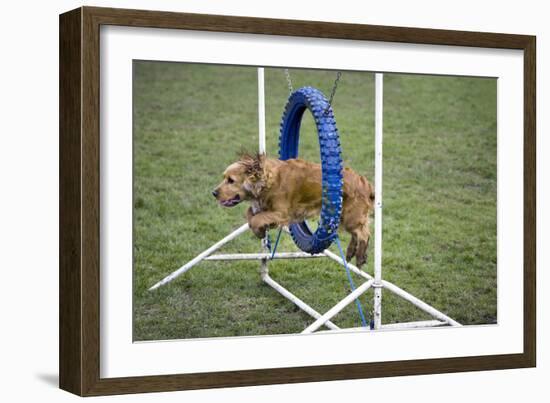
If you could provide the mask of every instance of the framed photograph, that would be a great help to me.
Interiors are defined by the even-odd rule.
[[[535,36],[84,7],[60,15],[60,388],[84,396],[532,367],[536,364],[535,243],[536,238],[535,67]]]

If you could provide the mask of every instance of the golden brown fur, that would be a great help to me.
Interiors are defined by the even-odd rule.
[[[252,203],[247,212],[247,218],[251,229],[258,237],[263,238],[267,229],[281,226],[319,216],[321,205],[321,165],[299,159],[281,160],[267,158],[263,155],[255,155],[243,154],[238,161],[227,167],[223,175],[224,179],[212,192],[222,206],[231,207],[245,200]],[[366,263],[368,242],[370,237],[369,216],[373,209],[374,192],[372,187],[365,177],[359,175],[349,168],[344,168],[343,207],[340,227],[350,233],[352,238],[347,250],[347,260],[356,256],[357,267]]]

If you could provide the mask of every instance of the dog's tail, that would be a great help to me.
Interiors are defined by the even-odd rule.
[[[369,191],[369,197],[370,201],[374,202],[375,198],[375,190],[373,185],[369,182],[366,183],[368,183]]]
[[[371,182],[367,180],[366,176],[361,176],[361,179],[366,189],[365,189],[367,194],[366,194],[369,204],[373,204],[375,199],[375,191],[374,187]]]

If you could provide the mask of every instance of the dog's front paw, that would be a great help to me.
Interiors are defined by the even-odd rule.
[[[261,239],[265,238],[267,230],[266,226],[260,226],[262,227],[250,225],[251,230],[252,230],[255,235],[256,236]]]
[[[250,228],[257,237],[263,239],[266,235],[266,234],[268,227],[263,220],[259,219],[259,217],[258,216],[254,216],[249,219],[249,226]]]

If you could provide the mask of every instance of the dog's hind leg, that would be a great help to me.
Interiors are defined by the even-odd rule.
[[[349,221],[346,230],[353,236],[347,251],[347,260],[349,261],[354,255],[356,258],[356,265],[359,267],[365,264],[367,260],[367,252],[370,236],[369,225],[368,218],[350,223]]]
[[[355,256],[357,249],[357,237],[353,234],[352,234],[350,242],[347,248],[346,255],[346,259],[348,262]]]
[[[367,261],[368,253],[368,247],[370,238],[371,237],[367,236],[366,240],[363,238],[358,240],[357,252],[356,257],[356,264],[359,268],[364,265]]]

